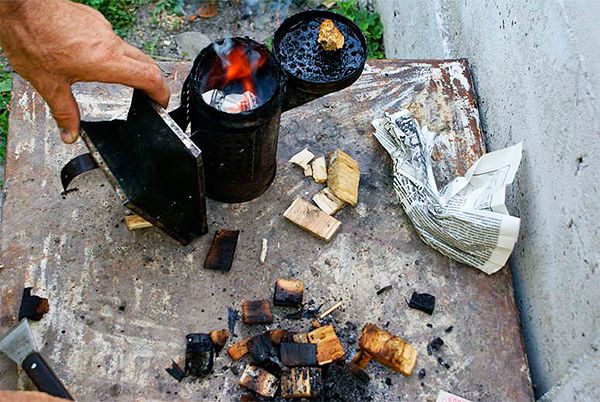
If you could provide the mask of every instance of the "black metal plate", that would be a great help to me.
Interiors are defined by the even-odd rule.
[[[99,122],[82,122],[83,132],[82,136],[98,165],[106,174],[116,189],[125,206],[132,210],[181,243],[186,245],[195,237],[207,233],[207,227],[203,168],[200,150],[161,107],[150,101],[142,92],[135,90],[127,119]]]

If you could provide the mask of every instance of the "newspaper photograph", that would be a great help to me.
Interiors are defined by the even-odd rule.
[[[513,182],[521,160],[522,143],[484,155],[471,166],[463,177],[458,177],[439,190],[433,173],[431,156],[436,134],[419,125],[407,109],[373,120],[374,135],[390,155],[393,161],[394,189],[405,212],[423,241],[443,254],[457,261],[474,267],[488,274],[496,272],[505,265],[518,238],[520,219],[509,214],[505,204],[505,187]]]

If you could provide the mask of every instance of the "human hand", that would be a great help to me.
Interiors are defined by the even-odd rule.
[[[4,391],[0,390],[0,401],[3,402],[66,402],[66,400],[61,398],[57,398],[45,393],[40,392],[26,391]]]
[[[151,98],[163,106],[167,106],[170,94],[162,73],[154,61],[140,50],[127,44],[114,33],[110,24],[100,13],[89,7],[66,0],[0,0],[0,43],[14,70],[29,82],[46,101],[59,127],[62,140],[66,143],[74,143],[79,136],[80,116],[79,109],[71,90],[71,84],[80,81],[93,81],[122,84],[142,90]]]

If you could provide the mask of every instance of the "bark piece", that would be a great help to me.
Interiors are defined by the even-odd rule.
[[[277,279],[275,286],[273,304],[277,306],[292,307],[298,307],[302,305],[304,288],[304,283],[299,280]]]
[[[242,304],[242,319],[245,324],[269,324],[273,322],[273,316],[271,310],[271,305],[269,301],[265,300],[255,300],[251,301],[244,301]]]
[[[411,375],[416,364],[417,352],[412,346],[402,339],[393,335],[373,324],[366,324],[363,328],[359,341],[359,345],[362,351],[378,362],[386,366],[407,376]]]
[[[187,341],[185,367],[185,374],[196,377],[204,377],[212,371],[214,358],[214,346],[210,336],[207,334],[197,333],[193,333],[186,336]]]
[[[435,296],[427,293],[421,293],[413,292],[410,300],[408,303],[409,307],[422,311],[430,315],[433,313],[435,305]]]
[[[298,368],[293,368],[288,372],[283,373],[281,380],[281,396],[286,399],[299,398],[318,398],[322,392],[323,386],[322,373],[320,368],[306,367],[296,367]]]
[[[317,40],[318,42],[325,51],[334,51],[342,49],[344,45],[345,40],[343,35],[340,30],[336,27],[335,23],[330,19],[325,19],[321,24]]]
[[[328,172],[328,177],[327,184],[331,191],[341,200],[355,207],[358,200],[358,192],[360,177],[360,169],[358,163],[347,154],[339,149],[330,154],[330,162]]]
[[[224,347],[229,337],[229,331],[226,329],[220,329],[222,330],[218,330],[212,331],[209,334],[209,335],[214,345],[215,351],[217,355]]]
[[[244,388],[251,390],[262,396],[271,398],[274,397],[278,387],[278,382],[277,378],[265,370],[249,364],[245,369],[239,381],[239,385]]]
[[[333,215],[343,208],[347,203],[343,201],[336,197],[334,193],[327,187],[318,192],[312,199],[319,208],[329,215]]]
[[[323,156],[314,159],[311,163],[313,180],[317,183],[325,183],[327,180],[327,169],[325,157]]]
[[[334,327],[331,325],[327,325],[316,329],[308,333],[308,340],[309,342],[317,345],[317,360],[319,365],[327,364],[344,358],[345,354],[342,344],[336,334]]]
[[[204,263],[204,269],[218,270],[224,272],[228,272],[231,268],[238,240],[239,233],[238,229],[233,231],[221,229],[217,231],[213,239]]]
[[[138,215],[126,215],[124,219],[126,225],[129,230],[134,230],[153,227],[153,224],[149,222],[140,216]]]
[[[35,321],[39,321],[49,310],[49,303],[47,298],[43,298],[36,295],[31,295],[32,287],[25,287],[23,291],[21,303],[19,311],[19,321],[25,318]]]
[[[326,241],[330,241],[341,226],[341,222],[327,214],[320,209],[298,196],[284,213],[284,217],[301,228]]]
[[[285,342],[281,344],[280,350],[281,360],[285,366],[294,367],[317,366],[317,347],[315,344],[307,343],[295,343]]]
[[[249,352],[249,343],[252,337],[247,337],[240,341],[233,344],[228,347],[227,352],[230,358],[234,361],[238,360],[242,357]]]
[[[301,167],[303,169],[305,176],[312,176],[312,169],[310,163],[314,159],[314,154],[305,148],[301,151],[293,156],[289,161],[289,162]]]

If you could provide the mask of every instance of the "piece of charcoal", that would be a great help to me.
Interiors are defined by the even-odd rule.
[[[228,329],[232,336],[236,336],[234,332],[235,330],[235,326],[236,322],[240,319],[240,315],[238,310],[228,307]]]
[[[215,352],[218,355],[221,350],[223,349],[229,337],[229,333],[227,329],[223,329],[219,330],[211,331],[209,334],[214,346]]]
[[[392,289],[392,285],[388,285],[381,288],[382,289],[377,290],[376,294],[379,295],[380,295],[385,292]]]
[[[176,362],[172,360],[172,364],[171,367],[165,369],[168,373],[170,375],[179,382],[181,382],[185,376],[185,372],[184,371]]]
[[[233,231],[221,229],[217,231],[213,239],[204,263],[204,269],[218,270],[223,272],[227,272],[231,269],[238,240],[239,233],[238,229]]]
[[[40,321],[43,315],[49,311],[49,306],[48,299],[37,296],[31,294],[32,288],[28,287],[23,289],[22,299],[19,311],[19,321],[25,318],[35,321]]]
[[[242,304],[242,319],[245,324],[271,324],[273,321],[273,316],[271,310],[271,305],[269,301],[265,300],[256,300],[252,301],[244,301]]]
[[[257,365],[263,365],[271,361],[270,357],[278,357],[278,352],[276,348],[271,341],[269,334],[265,332],[265,334],[256,335],[249,341],[248,346],[250,358],[252,362]]]
[[[437,337],[433,339],[432,339],[428,345],[427,347],[427,351],[429,355],[432,355],[433,351],[437,351],[441,348],[440,347],[444,345],[444,341],[441,338]]]
[[[323,382],[321,369],[312,367],[295,367],[288,371],[283,373],[281,379],[281,396],[286,399],[293,398],[316,398],[321,395],[323,388]]]
[[[357,379],[363,383],[368,384],[370,381],[370,376],[361,368],[359,366],[352,363],[347,364],[348,371],[353,377]]]
[[[423,379],[426,375],[426,370],[423,368],[418,371],[418,377],[419,379]]]
[[[452,366],[450,364],[441,357],[438,357],[437,360],[439,364],[447,369],[448,369]]]
[[[285,342],[281,344],[280,349],[281,360],[285,366],[289,367],[312,366],[318,366],[317,357],[317,345],[309,343],[293,343]]]
[[[278,279],[275,284],[273,304],[277,306],[292,307],[298,307],[302,305],[304,287],[304,283],[298,280]]]
[[[285,317],[286,319],[293,320],[298,320],[302,319],[303,315],[303,312],[304,310],[302,305],[298,310],[291,313],[286,314]]]
[[[427,293],[421,293],[413,292],[410,300],[408,303],[409,307],[420,310],[430,315],[433,313],[435,305],[435,296]]]
[[[214,358],[214,346],[210,336],[207,334],[197,333],[193,333],[186,336],[187,341],[185,367],[185,374],[195,377],[202,377],[208,374],[212,371]]]
[[[267,371],[258,367],[249,364],[244,371],[239,381],[239,385],[242,387],[253,391],[260,395],[271,398],[274,397],[278,387],[278,379]]]
[[[444,330],[446,331],[444,332],[448,333],[452,332],[453,328],[453,326],[450,326]]]

